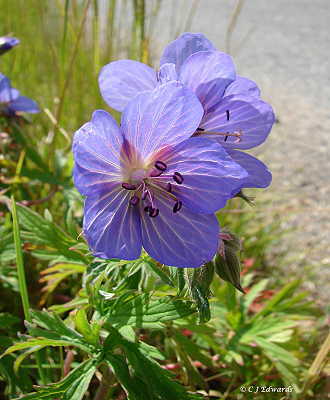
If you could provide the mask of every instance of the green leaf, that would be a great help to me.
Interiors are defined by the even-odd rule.
[[[33,336],[38,337],[42,337],[47,339],[65,341],[67,346],[69,345],[78,347],[84,351],[91,353],[95,353],[97,351],[96,347],[87,342],[81,334],[70,328],[55,314],[51,314],[45,311],[31,311],[32,319],[34,324],[27,324],[29,333]]]
[[[144,260],[143,266],[145,266],[150,269],[151,269],[154,274],[155,275],[160,278],[162,282],[172,287],[176,286],[175,285],[170,276],[170,273],[163,267],[158,265],[154,262],[151,260]]]
[[[62,380],[57,383],[46,386],[36,388],[36,392],[25,395],[15,400],[52,400],[56,399],[67,400],[81,400],[86,392],[93,376],[96,370],[97,360],[90,359],[85,361],[72,371]]]
[[[288,351],[283,348],[260,337],[255,337],[255,341],[262,349],[267,356],[274,362],[280,362],[284,364],[286,364],[293,367],[297,367],[300,365],[300,361],[295,357]]]
[[[77,331],[81,333],[84,337],[85,340],[89,343],[95,346],[99,345],[99,332],[101,328],[101,325],[95,322],[94,322],[90,324],[88,321],[85,309],[82,308],[76,312],[75,321]]]
[[[245,310],[249,310],[248,309],[251,304],[260,294],[266,287],[268,283],[268,279],[263,279],[256,284],[252,286],[251,290],[244,296],[241,298],[241,302]]]
[[[105,342],[106,358],[112,366],[115,373],[128,394],[128,398],[132,400],[142,400],[146,399],[155,400],[186,400],[190,398],[184,388],[178,383],[173,380],[173,376],[167,371],[161,368],[158,363],[153,360],[142,353],[138,345],[125,339],[116,330],[112,329],[109,335]],[[117,346],[124,351],[127,362],[122,358],[114,358],[113,351]],[[131,371],[129,372],[127,363],[129,364]],[[137,390],[140,386],[140,391]]]
[[[20,223],[23,228],[22,231],[22,237],[27,241],[36,245],[40,245],[47,246],[47,249],[42,251],[45,256],[49,255],[49,259],[52,259],[56,256],[57,258],[59,254],[65,257],[69,260],[87,262],[85,256],[78,252],[70,250],[71,247],[77,244],[76,240],[71,237],[67,234],[58,226],[54,223],[49,221],[30,209],[24,206],[17,204],[17,210]],[[51,249],[56,250],[55,254],[51,252]]]
[[[150,298],[148,294],[144,294],[132,297],[131,297],[124,301],[110,300],[111,304],[110,309],[107,314],[107,321],[113,326],[118,327],[126,325],[132,325],[136,327],[156,326],[160,326],[160,323],[173,320],[184,317],[191,314],[195,311],[193,308],[191,303],[177,299],[171,296],[168,296],[154,300]]]

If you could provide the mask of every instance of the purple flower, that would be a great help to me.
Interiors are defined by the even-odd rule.
[[[21,96],[19,91],[11,87],[10,81],[7,77],[0,73],[0,115],[3,114],[7,116],[12,116],[22,112],[32,113],[36,113],[40,111],[38,105],[34,101],[27,97]]]
[[[267,137],[274,122],[274,114],[270,105],[260,99],[260,91],[253,81],[236,75],[234,64],[230,56],[215,49],[211,42],[202,34],[185,33],[166,47],[162,56],[159,71],[136,61],[128,60],[114,61],[102,68],[99,77],[99,84],[102,96],[109,106],[121,112],[129,101],[142,91],[149,90],[164,82],[173,81],[179,81],[194,92],[200,100],[204,110],[204,115],[195,134],[211,138],[221,144],[249,173],[249,179],[242,183],[242,187],[267,187],[271,181],[271,174],[262,162],[244,153],[240,155],[232,149],[248,149],[261,144]]]
[[[158,86],[155,90],[138,94],[123,112],[120,127],[107,112],[99,110],[94,112],[92,120],[84,125],[75,133],[73,147],[75,161],[74,174],[74,183],[82,195],[86,196],[83,227],[84,234],[94,255],[103,258],[117,258],[129,260],[139,258],[142,246],[148,254],[161,263],[178,267],[197,267],[210,260],[217,251],[219,227],[214,212],[223,207],[233,191],[247,175],[246,171],[233,161],[218,143],[201,137],[191,137],[197,128],[203,115],[202,108],[194,93],[175,82]]]
[[[0,37],[0,55],[1,55],[8,51],[12,48],[19,44],[20,42],[17,38],[13,37],[9,37],[3,36],[5,37]]]

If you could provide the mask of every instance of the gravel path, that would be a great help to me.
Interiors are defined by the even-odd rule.
[[[283,209],[283,227],[294,227],[296,231],[285,245],[290,247],[290,259],[296,260],[290,266],[290,271],[307,278],[307,286],[323,301],[329,300],[330,286],[330,257],[328,244],[330,228],[330,159],[330,59],[329,55],[330,43],[330,0],[278,0],[274,1],[250,0],[245,3],[232,38],[232,52],[239,73],[256,81],[262,89],[263,98],[272,104],[279,120],[266,144],[256,149],[256,153],[269,165],[273,173],[273,183],[267,194],[273,197],[273,206]],[[205,33],[219,48],[224,50],[226,29],[235,1],[201,0],[190,31]],[[162,15],[156,52],[160,51],[175,26],[169,7]],[[176,21],[185,16],[187,2],[174,1],[174,4],[182,6]],[[319,285],[320,279],[322,283],[321,292]]]

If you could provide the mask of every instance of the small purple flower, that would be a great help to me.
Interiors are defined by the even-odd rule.
[[[14,47],[20,43],[20,42],[17,38],[13,37],[9,37],[3,36],[5,37],[0,37],[0,55],[1,55],[10,50]]]
[[[0,73],[0,115],[2,114],[6,116],[13,116],[18,114],[22,112],[33,113],[37,113],[40,111],[38,105],[34,101],[27,97],[21,96],[19,91],[11,87],[10,80],[4,75]]]
[[[150,90],[160,84],[171,81],[179,81],[194,92],[200,100],[204,110],[204,115],[195,134],[211,138],[221,144],[244,168],[250,172],[249,178],[242,183],[242,187],[267,187],[271,181],[271,174],[263,163],[251,156],[245,154],[239,155],[234,149],[248,149],[259,145],[266,140],[274,122],[274,114],[270,105],[260,99],[260,92],[257,86],[253,81],[236,75],[234,64],[230,56],[215,49],[211,42],[202,34],[185,33],[166,47],[162,56],[159,71],[155,71],[150,67],[136,61],[128,60],[114,61],[102,68],[99,78],[99,84],[102,96],[109,106],[121,112],[129,101],[142,91]]]
[[[214,212],[223,206],[248,173],[232,160],[218,143],[201,137],[191,137],[197,128],[203,114],[201,104],[193,93],[176,82],[157,86],[155,90],[139,94],[123,111],[120,128],[108,112],[99,110],[94,112],[92,120],[84,125],[75,133],[73,145],[75,164],[73,175],[75,185],[82,195],[86,196],[83,227],[84,234],[94,255],[103,258],[117,258],[129,260],[139,258],[142,246],[148,254],[161,263],[178,267],[197,267],[210,260],[217,251],[219,226]]]

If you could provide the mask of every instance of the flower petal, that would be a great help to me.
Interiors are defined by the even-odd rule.
[[[177,72],[179,72],[182,65],[187,58],[191,55],[197,52],[202,51],[215,50],[215,48],[211,42],[201,33],[184,33],[175,40],[170,43],[165,49],[161,58],[160,64],[171,63],[175,63]]]
[[[225,91],[224,96],[235,95],[242,95],[249,96],[260,97],[260,90],[254,81],[244,77],[237,76],[235,80],[227,87]]]
[[[36,102],[29,98],[24,96],[19,96],[10,102],[8,106],[9,109],[14,112],[21,112],[36,113],[40,112],[40,110]]]
[[[114,183],[120,182],[121,178],[120,152],[123,144],[123,138],[119,128],[116,122],[108,112],[98,110],[93,113],[92,120],[84,125],[75,133],[73,141],[73,150],[75,162],[75,166],[73,175],[75,185],[81,194],[85,195],[89,195],[106,188],[110,189]]]
[[[169,145],[177,144],[191,136],[197,128],[203,115],[203,110],[201,105],[197,98],[189,89],[185,88],[177,82],[172,82],[158,86],[154,91],[142,93],[135,98],[125,109],[122,115],[122,131],[128,141],[134,148],[138,150],[141,156],[144,160],[154,152]]]
[[[214,214],[194,214],[187,208],[183,208],[178,212],[174,214],[170,203],[164,199],[158,199],[157,206],[160,211],[158,217],[152,218],[146,213],[141,212],[141,222],[143,246],[149,255],[159,262],[166,265],[178,267],[198,267],[212,259],[216,252],[218,247],[218,241],[219,225],[217,219]]]
[[[273,125],[275,117],[271,106],[267,103],[255,97],[239,96],[227,96],[222,100],[206,114],[204,116],[200,127],[206,131],[227,133],[241,132],[241,140],[237,142],[237,137],[233,136],[217,135],[208,135],[215,139],[226,148],[231,148],[248,149],[257,146],[265,141]]]
[[[158,79],[160,83],[161,84],[172,81],[174,81],[178,80],[178,76],[176,72],[175,66],[176,65],[171,63],[162,64],[158,72]]]
[[[6,52],[12,48],[20,43],[20,42],[17,38],[13,37],[0,37],[0,55],[4,54]]]
[[[189,207],[193,212],[202,213],[212,213],[225,206],[226,201],[232,197],[232,192],[241,187],[241,181],[247,177],[247,173],[241,166],[231,159],[222,146],[214,141],[199,137],[193,137],[174,147],[168,158],[163,159],[167,166],[166,175],[171,175],[178,171],[182,175],[183,179],[182,184],[176,184],[173,180],[171,183],[172,193],[183,202],[183,207]],[[161,180],[163,176],[155,179]]]
[[[232,58],[228,55],[219,51],[201,51],[190,56],[182,65],[178,79],[195,92],[203,106],[205,112],[220,101],[226,88],[230,83],[234,81],[236,76],[235,69]]]
[[[129,201],[130,193],[117,185],[109,191],[103,191],[87,197],[85,204],[83,230],[85,237],[94,256],[104,258],[116,258],[130,260],[137,259],[140,255],[142,246],[141,231],[139,213],[137,208],[129,205]]]
[[[99,75],[99,85],[102,96],[107,104],[114,109],[118,111],[122,111],[131,99],[132,100],[138,93],[148,90],[152,90],[157,84],[156,72],[151,67],[139,62],[131,60],[119,60],[108,64],[103,67]]]
[[[0,103],[7,103],[19,97],[19,91],[11,88],[11,84],[9,79],[4,75],[0,73]]]
[[[270,184],[272,179],[272,175],[265,164],[256,158],[246,153],[236,150],[228,149],[228,153],[232,159],[244,168],[248,172],[248,176],[241,180],[241,186],[232,192],[234,196],[240,189],[247,188],[267,188]]]

